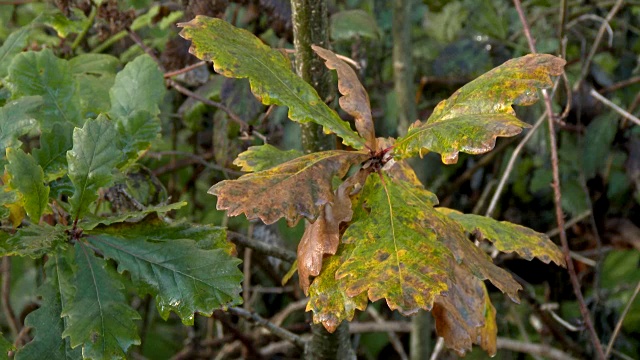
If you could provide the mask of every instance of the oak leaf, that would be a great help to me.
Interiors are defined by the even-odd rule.
[[[183,29],[179,35],[192,42],[189,52],[201,59],[213,61],[215,71],[227,77],[236,78],[249,78],[252,92],[266,105],[280,105],[289,107],[288,117],[292,120],[302,123],[313,122],[323,126],[325,133],[333,133],[342,138],[344,144],[360,149],[364,147],[364,140],[352,130],[348,122],[343,121],[338,114],[327,106],[312,86],[291,71],[291,64],[288,58],[279,51],[267,46],[258,38],[246,30],[237,28],[222,20],[203,16],[198,16],[189,22],[177,24]]]
[[[484,153],[494,148],[497,136],[513,136],[519,134],[523,128],[530,126],[516,118],[512,105],[532,105],[538,98],[536,89],[550,87],[552,83],[550,77],[560,75],[566,62],[562,59],[548,54],[532,54],[510,60],[477,78],[458,90],[449,98],[440,102],[425,123],[418,121],[411,126],[405,136],[398,139],[395,145],[394,152],[399,159],[422,154],[426,151],[433,151],[441,154],[443,162],[447,164],[456,163],[460,151],[472,154]]]
[[[271,224],[283,217],[292,225],[297,223],[301,215],[314,222],[319,215],[323,206],[334,201],[332,182],[334,177],[342,178],[351,166],[364,161],[369,155],[364,152],[342,151],[337,150],[314,153],[302,156],[266,170],[244,175],[237,179],[223,181],[211,187],[208,193],[218,196],[217,209],[222,210],[227,210],[229,216],[234,216],[244,213],[249,220],[259,218],[266,224]]]
[[[294,159],[303,155],[303,153],[294,149],[285,151],[281,150],[274,146],[267,144],[257,146],[251,146],[245,151],[239,154],[233,162],[233,164],[240,167],[242,171],[251,172],[266,170],[275,166]]]
[[[498,250],[508,253],[515,252],[526,260],[531,260],[535,257],[548,264],[551,261],[561,266],[566,266],[565,260],[562,252],[545,234],[539,233],[529,228],[505,221],[501,222],[488,217],[472,214],[464,214],[455,210],[446,208],[437,208],[437,210],[453,219],[464,227],[467,232],[480,236],[479,240],[485,239],[492,242]]]
[[[351,202],[350,195],[351,191],[355,186],[362,185],[366,179],[368,173],[364,171],[360,171],[349,178],[339,186],[334,195],[334,201],[325,205],[322,212],[315,222],[307,226],[299,244],[297,252],[298,258],[297,262],[300,285],[306,295],[308,295],[309,282],[309,276],[319,276],[321,269],[324,255],[335,255],[340,241],[340,224],[351,220],[353,212],[351,208]]]
[[[348,321],[353,319],[356,309],[364,311],[369,303],[365,292],[352,297],[348,295],[342,281],[336,279],[335,274],[337,270],[350,254],[354,247],[354,244],[340,244],[339,248],[334,256],[324,258],[322,271],[313,281],[309,289],[309,301],[307,304],[306,311],[313,311],[313,323],[322,323],[325,328],[332,334],[344,319]]]
[[[312,49],[324,60],[327,68],[336,70],[338,75],[338,86],[339,92],[343,95],[339,100],[340,107],[355,119],[355,125],[358,132],[365,140],[365,145],[372,150],[377,150],[374,126],[371,111],[369,98],[368,94],[360,82],[357,75],[351,67],[332,52],[316,45],[311,45]]]
[[[436,297],[432,313],[434,318],[437,335],[444,338],[446,346],[456,351],[459,355],[464,356],[465,352],[472,349],[472,344],[479,344],[490,356],[494,356],[496,352],[497,328],[495,316],[496,311],[490,300],[484,283],[458,266],[449,280],[449,290],[446,295]]]

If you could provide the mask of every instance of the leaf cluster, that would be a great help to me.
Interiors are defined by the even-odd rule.
[[[16,359],[48,358],[53,359],[102,359],[125,358],[130,346],[140,344],[137,321],[141,316],[130,304],[129,289],[134,289],[138,296],[152,295],[163,320],[173,311],[186,324],[193,324],[195,313],[210,315],[215,310],[241,303],[239,295],[242,275],[237,267],[240,261],[234,256],[235,248],[227,241],[225,228],[171,221],[166,214],[187,204],[182,202],[172,204],[140,201],[128,192],[125,184],[131,178],[148,172],[138,161],[161,133],[160,107],[166,95],[164,78],[155,61],[147,55],[138,56],[123,67],[118,58],[102,54],[83,54],[67,60],[58,57],[49,49],[25,51],[27,27],[13,32],[0,48],[0,78],[9,98],[0,106],[0,150],[3,169],[0,214],[4,226],[0,239],[0,255],[45,259],[45,279],[39,289],[40,307],[26,316],[25,325],[34,328],[34,339],[16,352]],[[116,204],[115,198],[130,198],[129,204]]]
[[[298,247],[297,267],[301,288],[311,297],[307,309],[313,311],[314,320],[333,332],[343,320],[352,320],[356,309],[364,310],[369,302],[384,299],[390,308],[408,316],[421,309],[432,310],[438,334],[450,348],[463,353],[476,343],[493,355],[496,350],[496,314],[483,281],[488,280],[516,302],[520,286],[509,273],[493,264],[492,259],[469,239],[490,241],[497,250],[517,253],[528,259],[535,257],[564,266],[564,256],[547,236],[517,225],[439,207],[436,196],[424,188],[405,159],[430,152],[439,153],[446,164],[456,163],[459,151],[477,155],[492,150],[498,137],[514,136],[529,125],[517,119],[512,105],[532,105],[537,99],[537,89],[551,87],[551,76],[561,75],[565,61],[550,55],[529,55],[510,60],[459,89],[450,98],[439,103],[426,121],[413,124],[407,134],[396,139],[376,138],[368,95],[352,68],[329,50],[314,46],[313,50],[338,74],[339,106],[354,119],[355,131],[321,100],[312,87],[292,73],[289,59],[279,51],[268,47],[250,33],[220,20],[199,16],[190,22],[181,24],[183,37],[192,41],[191,52],[200,59],[213,61],[215,70],[226,77],[248,78],[254,95],[264,103],[288,106],[289,118],[300,123],[313,122],[341,138],[347,149],[304,154],[280,150],[270,145],[256,146],[239,155],[235,163],[248,173],[235,180],[226,180],[213,185],[208,193],[217,196],[217,207],[232,216],[243,214],[249,219],[259,219],[268,224],[284,217],[291,226],[303,218],[309,221]]]

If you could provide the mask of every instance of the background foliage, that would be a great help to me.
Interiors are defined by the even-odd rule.
[[[280,149],[301,150],[298,125],[287,120],[287,108],[263,106],[251,95],[248,82],[227,79],[202,66],[175,75],[171,72],[198,63],[187,51],[188,43],[179,37],[175,23],[190,20],[196,15],[218,16],[253,33],[274,48],[291,48],[292,37],[289,1],[232,1],[157,3],[146,1],[78,1],[47,3],[3,2],[0,6],[0,141],[3,167],[0,246],[6,256],[2,261],[2,347],[19,349],[16,358],[36,358],[45,351],[61,358],[79,358],[79,347],[68,353],[69,345],[90,343],[81,350],[85,356],[123,355],[149,359],[300,355],[296,347],[233,315],[250,310],[295,334],[307,334],[311,313],[304,313],[305,297],[297,286],[279,283],[292,264],[286,253],[267,257],[245,245],[253,240],[293,251],[304,230],[301,222],[290,230],[282,220],[268,226],[240,218],[229,218],[215,208],[215,198],[205,194],[212,184],[237,177],[251,166],[251,158],[234,164],[235,157],[250,146],[263,144],[263,137]],[[586,302],[600,340],[606,345],[622,318],[612,357],[631,358],[640,351],[640,300],[629,303],[640,280],[640,133],[637,126],[589,93],[592,89],[637,117],[640,100],[640,4],[633,1],[570,1],[564,22],[558,16],[564,2],[528,1],[523,4],[539,52],[566,55],[567,82],[559,81],[554,93],[554,110],[565,115],[557,125],[563,212],[568,217],[568,238]],[[530,52],[513,4],[501,1],[431,1],[411,3],[412,54],[419,119],[427,119],[436,104],[472,79],[509,59]],[[499,140],[495,151],[482,156],[460,155],[457,164],[444,166],[436,153],[414,163],[420,179],[447,207],[528,226],[538,231],[556,234],[547,128],[535,127],[513,167],[507,164],[523,136]],[[489,295],[499,314],[498,357],[508,359],[525,350],[508,341],[549,345],[581,358],[592,358],[593,351],[564,269],[503,254],[494,261],[512,272],[524,288],[520,307],[489,286]],[[387,1],[329,1],[332,47],[361,64],[360,78],[369,93],[378,136],[398,136],[398,99],[393,87],[391,8]],[[408,320],[378,301],[356,316],[354,342],[361,358],[390,358],[408,350]],[[544,111],[542,102],[530,108],[517,108],[518,117],[533,125]],[[209,309],[237,305],[244,275],[243,309],[225,313]],[[114,316],[122,322],[96,332],[100,319]],[[507,184],[496,198],[496,185],[506,171]],[[379,322],[398,333],[371,331]],[[474,350],[467,358],[487,356]],[[236,257],[244,260],[242,276]],[[186,279],[199,279],[203,288]],[[226,235],[238,245],[226,243]]]

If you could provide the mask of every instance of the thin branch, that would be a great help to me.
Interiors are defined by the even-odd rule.
[[[440,337],[439,336],[435,346],[435,347],[430,357],[430,360],[437,360],[444,347],[444,338]]]
[[[177,151],[169,150],[171,151],[152,152],[148,152],[143,156],[148,157],[159,158],[163,156],[182,156],[186,157],[185,161],[170,163],[158,168],[153,171],[154,176],[158,176],[191,165],[200,164],[208,168],[222,172],[229,177],[229,175],[240,176],[245,174],[243,172],[231,169],[206,161],[214,157],[214,153],[207,153],[200,155],[182,151]]]
[[[2,308],[6,318],[11,332],[14,337],[17,337],[20,331],[20,323],[16,317],[11,305],[10,301],[11,279],[11,261],[10,257],[2,257],[1,268],[0,270],[2,274],[1,297]]]
[[[638,83],[640,83],[640,76],[636,76],[616,83],[601,90],[602,93],[606,93],[615,91],[625,87],[628,86]]]
[[[588,55],[583,65],[580,78],[577,84],[576,88],[579,88],[589,72],[592,61],[598,49],[599,45],[606,30],[609,25],[609,23],[613,18],[620,8],[624,1],[625,0],[617,0],[615,4],[609,12],[602,23],[599,29],[593,44]]]
[[[542,344],[528,343],[501,337],[497,338],[497,347],[500,349],[509,350],[534,355],[541,356],[553,360],[577,360],[577,359],[566,353],[558,349]]]
[[[484,216],[490,217],[492,216],[498,201],[501,195],[505,185],[514,167],[516,161],[520,153],[526,144],[532,137],[535,133],[537,129],[541,126],[545,118],[546,114],[543,114],[536,122],[533,127],[529,130],[525,136],[517,146],[511,155],[511,156],[490,203],[488,208]]]
[[[638,282],[633,294],[627,303],[623,311],[620,316],[620,317],[609,342],[605,354],[605,359],[607,359],[611,352],[614,344],[615,340],[619,333],[623,322],[629,311],[635,299],[640,291],[640,282]]]
[[[229,240],[233,242],[243,246],[248,247],[256,251],[264,254],[270,256],[292,263],[298,258],[295,252],[284,248],[248,238],[246,235],[228,230]]]
[[[640,119],[620,107],[603,96],[593,89],[590,89],[590,95],[592,96],[625,118],[630,120],[636,124],[636,125],[640,125]]]
[[[400,340],[395,332],[387,331],[387,335],[391,344],[398,354],[402,360],[407,360],[409,359]],[[378,323],[384,323],[385,321],[375,308],[369,305],[366,310],[369,315]]]
[[[576,298],[578,302],[580,311],[594,347],[598,358],[605,360],[604,352],[600,341],[594,327],[580,288],[580,282],[577,276],[570,254],[570,250],[565,230],[564,221],[564,217],[561,205],[561,200],[560,181],[556,137],[554,125],[554,115],[550,97],[547,91],[543,88],[542,92],[547,115],[547,121],[549,128],[549,142],[551,154],[553,181],[552,185],[553,189],[557,223],[560,230],[560,237],[562,248],[571,282]],[[520,0],[513,0],[515,6],[529,44],[532,53],[536,53],[535,43],[531,35],[530,28],[527,21],[521,6]],[[608,21],[611,19],[609,15],[616,13],[616,9],[621,1],[619,0],[607,17]],[[605,30],[601,26],[602,34]]]
[[[172,71],[164,73],[164,78],[170,78],[174,76],[181,75],[179,74],[185,73],[207,64],[207,61],[201,61],[196,63],[177,70]]]
[[[245,310],[241,308],[233,307],[229,307],[228,312],[230,313],[246,319],[251,320],[256,323],[266,328],[273,334],[285,340],[287,340],[295,344],[298,348],[304,349],[306,342],[303,338],[283,328],[277,326],[262,317],[254,312],[250,312]]]
[[[410,322],[404,321],[391,321],[379,322],[374,321],[370,322],[353,322],[349,323],[349,333],[358,333],[381,332],[400,332],[407,333],[411,331],[412,326]]]

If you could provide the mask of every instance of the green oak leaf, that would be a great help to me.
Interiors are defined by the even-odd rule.
[[[269,144],[266,144],[258,146],[251,146],[245,151],[239,154],[233,162],[234,165],[241,167],[241,170],[247,172],[253,172],[265,170],[302,156],[303,153],[294,149],[285,151]]]
[[[111,55],[105,54],[97,54],[87,53],[85,54],[81,54],[70,59],[69,64],[73,75],[87,74],[102,75],[115,75],[120,65],[119,59]]]
[[[39,223],[40,219],[48,204],[49,194],[49,186],[44,186],[44,175],[43,171],[31,154],[26,154],[20,149],[16,149],[8,148],[6,152],[8,163],[5,168],[11,177],[10,186],[18,191],[23,197],[25,211],[30,218],[32,223],[36,224]]]
[[[75,265],[77,269],[72,282],[75,292],[69,302],[64,305],[62,315],[67,320],[67,326],[62,334],[63,338],[69,337],[70,345],[74,349],[81,345],[83,358],[94,359],[124,359],[128,348],[132,345],[140,344],[135,322],[140,318],[139,314],[129,306],[124,295],[124,287],[112,270],[106,267],[106,261],[95,256],[92,250],[83,244],[77,243],[75,247]]]
[[[71,68],[72,74],[78,86],[78,95],[83,118],[96,117],[99,113],[106,112],[111,108],[111,102],[109,96],[109,92],[114,83],[117,70],[120,63],[118,59],[110,55],[102,54],[82,54],[69,60],[69,64]]]
[[[40,138],[40,148],[34,149],[32,153],[33,157],[43,170],[45,181],[49,182],[64,176],[67,172],[68,166],[66,154],[68,150],[72,150],[73,142],[72,137],[73,129],[73,125],[62,123],[54,124],[52,131],[43,133]]]
[[[8,73],[8,68],[11,63],[13,58],[18,54],[23,51],[27,44],[27,40],[30,29],[30,27],[21,27],[9,35],[0,48],[0,79],[4,78]]]
[[[184,201],[166,205],[152,206],[139,211],[122,212],[112,216],[95,216],[87,213],[77,225],[84,230],[90,230],[100,225],[109,225],[134,219],[141,219],[152,213],[165,213],[170,211],[179,209],[187,205],[187,202]]]
[[[467,232],[474,234],[479,237],[479,240],[485,239],[492,242],[498,250],[508,253],[515,252],[527,260],[531,260],[535,257],[546,263],[552,261],[558,265],[562,266],[566,266],[564,256],[560,249],[551,241],[547,235],[535,231],[526,227],[515,224],[505,221],[500,222],[489,217],[472,214],[464,214],[455,210],[439,207],[437,210],[453,219],[464,227]]]
[[[39,52],[32,51],[20,53],[15,57],[8,70],[8,80],[11,86],[13,97],[17,98],[22,96],[37,95],[41,96],[44,103],[35,114],[40,126],[43,131],[50,131],[55,123],[66,122],[76,125],[82,124],[75,82],[72,77],[70,67],[67,61],[56,57],[50,49],[45,49]]]
[[[216,246],[225,236],[225,229],[209,226],[172,226],[156,221],[133,223],[123,223],[97,228],[89,232],[89,242],[101,251],[104,256],[116,261],[120,272],[128,271],[141,294],[149,293],[155,296],[157,308],[163,319],[167,319],[171,311],[176,312],[185,324],[192,325],[195,312],[210,316],[214,310],[239,304],[243,301],[239,295],[243,276],[237,267],[241,260],[230,256],[227,243]],[[199,239],[209,242],[201,244],[192,239]]]
[[[71,208],[71,213],[74,218],[79,218],[86,212],[90,204],[98,198],[98,188],[110,185],[113,179],[112,172],[117,164],[122,160],[122,153],[117,147],[117,134],[114,124],[102,115],[95,120],[87,120],[83,128],[75,128],[73,134],[73,148],[67,152],[68,170],[69,177],[76,188],[70,200]]]
[[[16,100],[10,101],[0,109],[0,152],[5,153],[5,149],[9,147],[18,148],[23,144],[18,138],[26,134],[37,126],[37,120],[32,116],[36,109],[42,105],[44,100],[39,96],[26,96]]]
[[[126,118],[130,116],[137,110],[146,111],[154,116],[160,114],[159,105],[162,101],[166,92],[165,87],[163,74],[158,68],[158,66],[149,55],[144,54],[139,56],[135,59],[127,64],[124,69],[117,74],[115,78],[115,82],[109,93],[111,101],[111,110],[108,112],[115,118]]]
[[[486,73],[459,89],[448,99],[441,101],[424,124],[418,121],[410,127],[406,135],[398,139],[394,147],[394,154],[399,158],[407,158],[428,151],[440,153],[445,164],[456,163],[460,151],[472,154],[481,154],[494,148],[497,136],[513,136],[519,134],[521,130],[529,125],[517,119],[512,105],[529,106],[538,100],[536,89],[551,87],[552,83],[550,77],[562,74],[566,61],[555,56],[544,54],[532,54],[510,60]]]
[[[45,282],[38,291],[42,301],[40,307],[25,317],[25,326],[34,328],[35,336],[32,341],[28,343],[16,352],[15,360],[41,359],[46,353],[46,359],[57,360],[69,360],[82,359],[81,348],[71,349],[69,339],[64,339],[62,335],[67,326],[68,319],[60,316],[66,300],[62,294],[69,291],[69,280],[72,275],[70,268],[63,257],[51,256],[47,262],[47,277]]]
[[[249,220],[259,218],[266,224],[270,224],[283,217],[287,219],[288,223],[293,225],[303,216],[314,222],[323,206],[328,203],[332,203],[334,198],[332,183],[334,177],[342,178],[352,165],[358,164],[369,157],[368,153],[360,152],[334,150],[314,153],[302,156],[266,170],[244,175],[234,180],[226,180],[218,183],[209,189],[209,193],[218,197],[217,206],[218,210],[227,210],[229,216],[236,216],[244,213]]]
[[[3,256],[28,256],[35,259],[41,258],[43,255],[55,253],[67,248],[67,242],[69,238],[67,234],[69,227],[58,224],[56,226],[31,224],[30,226],[19,228],[14,234],[4,241],[0,241]]]
[[[161,130],[161,126],[159,118],[144,110],[135,110],[127,116],[117,118],[116,123],[116,129],[118,133],[118,147],[125,153],[125,161],[120,165],[125,167],[136,161],[142,152],[148,149],[152,141],[156,139],[160,134]]]
[[[190,22],[178,24],[183,28],[180,34],[183,38],[193,41],[190,52],[200,59],[213,61],[215,71],[227,77],[249,79],[252,91],[265,105],[275,104],[289,107],[289,119],[302,123],[313,122],[323,126],[325,133],[334,133],[343,139],[344,144],[360,149],[364,148],[364,139],[352,130],[349,124],[341,119],[336,112],[329,108],[319,96],[312,86],[292,72],[289,59],[282,53],[263,44],[262,41],[246,30],[236,28],[223,20],[202,16],[198,16]]]
[[[354,244],[341,244],[338,249],[335,255],[324,258],[321,273],[313,281],[309,289],[309,301],[305,310],[313,312],[313,319],[314,323],[322,323],[326,330],[333,333],[337,328],[343,320],[351,321],[355,314],[356,309],[363,311],[367,308],[368,300],[366,294],[362,293],[353,297],[348,296],[342,282],[336,279],[335,274],[340,265],[347,259],[354,247]]]

